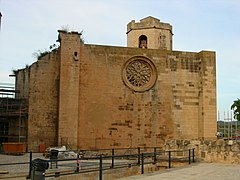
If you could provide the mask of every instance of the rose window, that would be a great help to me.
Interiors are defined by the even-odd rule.
[[[144,61],[134,60],[136,61],[132,61],[128,66],[126,70],[127,80],[133,85],[138,87],[142,87],[143,86],[150,81],[151,74],[151,70],[148,64]]]
[[[127,86],[136,91],[144,91],[149,89],[155,84],[156,78],[156,69],[154,65],[150,60],[145,57],[134,57],[129,60],[126,63],[123,69],[123,80]]]

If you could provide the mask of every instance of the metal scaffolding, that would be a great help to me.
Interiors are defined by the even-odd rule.
[[[222,138],[223,137],[226,139],[240,139],[240,122],[234,119],[233,120],[233,116],[232,111],[228,111],[223,113],[223,117],[221,117],[219,111],[218,113],[218,117],[217,126],[218,130],[217,131],[222,134]]]
[[[26,142],[27,140],[27,129],[28,109],[27,100],[25,99],[16,99],[15,96],[16,91],[14,89],[10,89],[13,87],[8,87],[0,86],[0,95],[1,93],[0,100],[0,143],[7,142]]]

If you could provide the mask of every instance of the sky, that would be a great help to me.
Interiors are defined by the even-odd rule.
[[[33,53],[38,51],[49,50],[50,45],[55,44],[58,36],[57,30],[65,28],[75,31],[83,31],[83,36],[85,43],[92,44],[123,46],[127,45],[126,27],[128,22],[132,20],[138,21],[148,16],[152,16],[159,19],[163,22],[170,23],[173,27],[173,50],[196,52],[203,50],[207,50],[216,51],[217,71],[217,97],[218,111],[222,113],[229,110],[233,101],[240,97],[240,73],[238,70],[240,66],[240,0],[0,0],[0,11],[2,14],[2,18],[0,34],[0,83],[14,83],[14,78],[9,76],[13,70],[24,68],[26,65],[30,65],[37,60],[33,57]]]

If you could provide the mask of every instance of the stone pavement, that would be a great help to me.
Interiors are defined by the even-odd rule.
[[[195,163],[191,165],[178,168],[174,168],[163,171],[155,172],[142,175],[133,176],[119,179],[120,180],[138,180],[136,179],[143,180],[164,180],[168,179],[175,180],[180,180],[184,179],[191,180],[240,180],[240,165],[225,164],[215,163]]]

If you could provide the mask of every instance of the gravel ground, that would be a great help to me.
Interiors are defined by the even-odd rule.
[[[188,166],[185,166],[180,168],[176,168],[168,169],[164,171],[159,171],[142,175],[127,177],[119,179],[120,180],[169,180],[167,179],[176,180],[181,180],[185,179],[190,180],[238,180],[240,179],[240,175],[239,168],[240,170],[240,165],[232,164],[209,163],[195,163]]]
[[[30,154],[28,153],[21,155],[14,155],[0,154],[0,164],[11,163],[29,163],[30,161]],[[18,164],[16,165],[0,165],[0,171],[8,171],[9,175],[10,174],[28,173],[29,169],[29,164]],[[33,155],[32,159],[41,158],[41,159],[45,159],[42,154],[43,153],[33,153]]]

